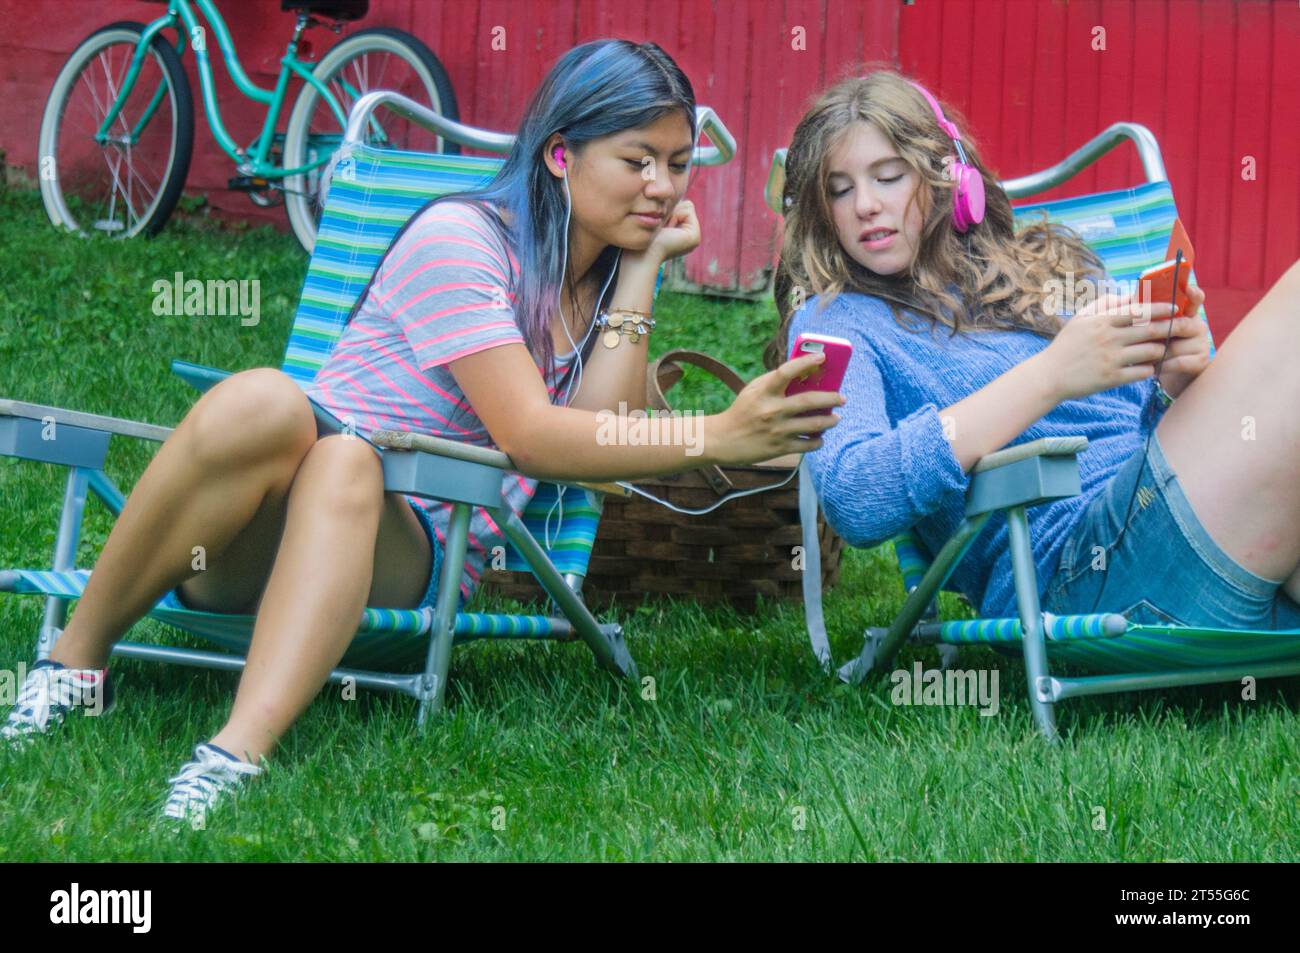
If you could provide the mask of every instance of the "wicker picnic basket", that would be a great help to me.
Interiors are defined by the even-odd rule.
[[[702,602],[727,602],[742,611],[753,612],[760,594],[774,599],[801,600],[802,562],[795,547],[802,547],[798,500],[798,476],[779,488],[734,499],[703,515],[686,515],[617,487],[606,495],[583,593],[590,604],[636,605],[647,597],[678,596]],[[799,464],[800,455],[793,454],[754,465],[711,467],[637,481],[636,486],[683,509],[703,509],[731,491],[780,485]],[[658,412],[671,410],[664,395],[683,375],[682,363],[693,365],[715,375],[737,394],[745,384],[731,367],[704,353],[674,349],[650,364],[647,374],[647,404]],[[523,601],[546,598],[531,573],[487,570],[482,585]],[[844,543],[819,514],[818,523],[823,589],[828,589],[838,582],[840,556]]]

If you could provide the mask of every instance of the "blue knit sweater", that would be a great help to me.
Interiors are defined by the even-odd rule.
[[[912,329],[899,326],[884,299],[844,292],[818,314],[819,296],[809,299],[792,318],[789,341],[804,331],[840,336],[852,342],[853,353],[841,392],[847,401],[838,411],[842,422],[825,433],[824,446],[808,455],[816,493],[831,525],[850,545],[870,548],[912,527],[931,553],[936,553],[962,523],[969,481],[943,432],[939,412],[985,386],[1051,342],[1027,331],[982,331],[950,337],[951,331],[907,309],[901,313]],[[1012,446],[1049,436],[1087,436],[1089,448],[1079,456],[1082,491],[1078,496],[1031,507],[1027,512],[1041,600],[1060,563],[1061,549],[1082,512],[1110,478],[1141,446],[1164,411],[1151,378],[1061,403],[1012,441]],[[983,618],[1017,617],[1006,516],[1001,512],[993,514],[944,588],[964,593]]]

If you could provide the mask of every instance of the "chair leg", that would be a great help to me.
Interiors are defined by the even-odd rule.
[[[937,646],[940,659],[940,671],[946,671],[955,667],[959,661],[959,646],[950,644],[940,643]]]
[[[860,654],[838,668],[837,673],[840,680],[848,684],[859,685],[865,680],[866,676],[874,670],[879,656],[880,648],[889,630],[885,627],[869,627],[864,630],[864,643]]]
[[[564,573],[563,578],[565,582],[573,592],[581,598],[585,577],[575,573]],[[561,616],[563,611],[555,599],[548,594],[546,613],[553,616]]]
[[[636,682],[639,678],[638,670],[624,640],[621,626],[614,624],[600,624],[593,616],[580,596],[565,580],[516,514],[503,504],[491,513],[516,549],[529,565],[539,582],[573,627],[579,637],[588,644],[600,665],[613,675]]]
[[[1040,731],[1050,743],[1058,740],[1053,705],[1040,686],[1048,676],[1044,631],[1028,524],[1024,506],[1009,508],[1007,515],[1014,580],[1021,623],[1022,643],[1031,708]]]
[[[57,532],[52,565],[52,569],[57,572],[74,571],[77,551],[90,480],[90,471],[80,467],[71,467],[68,474],[63,505]],[[68,600],[50,595],[45,601],[45,611],[36,646],[36,661],[48,658],[66,623]]]
[[[909,593],[899,614],[880,638],[869,638],[860,655],[839,669],[840,679],[856,684],[861,683],[877,664],[884,666],[892,663],[903,643],[912,632],[987,522],[992,512],[987,511],[963,520],[947,543],[942,547],[920,581]]]
[[[424,730],[428,714],[440,712],[443,703],[459,598],[459,587],[462,576],[467,547],[467,536],[470,519],[469,504],[457,503],[452,508],[446,539],[446,545],[425,670],[419,696],[420,702],[417,717],[417,728]]]

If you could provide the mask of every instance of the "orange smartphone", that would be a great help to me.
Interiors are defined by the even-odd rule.
[[[1179,317],[1191,314],[1191,301],[1187,291],[1194,255],[1190,240],[1180,219],[1175,219],[1166,253],[1166,261],[1142,272],[1139,278],[1137,300],[1141,302],[1164,303],[1175,300]],[[1177,270],[1177,296],[1175,297],[1175,270]],[[1177,262],[1177,254],[1182,250],[1182,263]],[[1161,320],[1168,316],[1152,319]]]

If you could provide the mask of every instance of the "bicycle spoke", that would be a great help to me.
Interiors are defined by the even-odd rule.
[[[136,161],[139,162],[152,177],[161,183],[163,177],[153,166],[147,159],[140,155],[137,150]]]
[[[342,82],[335,79],[332,91],[342,110],[345,116],[350,112],[352,103],[351,98],[346,88]]]
[[[96,118],[96,132],[108,110],[101,103],[91,75],[92,71],[88,69],[81,72],[81,78],[89,91],[96,108],[101,112]]]
[[[104,148],[103,154],[112,176],[112,197],[109,220],[116,221],[114,212],[117,196],[121,196],[126,222],[125,229],[130,232],[142,219],[133,200],[135,183],[138,180],[151,205],[156,193],[150,189],[135,166],[132,146],[128,140],[120,149],[110,144]],[[120,84],[115,84],[105,62],[105,81],[112,102],[116,102],[119,95]],[[126,117],[125,103],[117,116],[124,128],[124,136],[129,138],[130,127]]]
[[[133,226],[133,222],[138,222],[140,217],[135,211],[134,207],[130,200],[130,196],[127,185],[123,184],[120,172],[125,158],[118,152],[118,160],[116,164],[109,162],[113,176],[114,186],[114,203],[110,207],[110,220],[115,220],[115,216],[111,213],[117,194],[121,194],[127,220],[126,228],[128,232]]]
[[[150,189],[149,184],[135,168],[133,154],[134,150],[128,149],[126,161],[127,165],[128,173],[133,176],[138,180],[142,189],[148,198],[148,202],[144,205],[146,209],[152,206],[157,196],[157,191]]]
[[[126,76],[129,72],[130,65],[134,58],[134,50],[128,53],[124,52],[120,68],[117,79],[117,85],[119,89],[124,88]],[[141,74],[145,71],[146,64],[150,62],[149,58],[152,54],[152,51],[146,49],[146,54],[141,63]]]
[[[113,187],[110,191],[109,196],[108,212],[105,221],[110,222],[116,222],[117,186],[117,168],[106,151],[104,155],[105,162],[109,168],[113,178]]]
[[[105,114],[111,109],[113,104],[117,102],[118,94],[108,70],[108,65],[104,61],[104,57],[101,53],[100,61],[103,66],[105,74],[105,81],[107,88],[107,94],[108,105],[106,109]],[[124,112],[124,108],[118,112],[117,120],[123,123],[124,132],[129,134],[130,127],[125,124]]]

